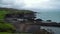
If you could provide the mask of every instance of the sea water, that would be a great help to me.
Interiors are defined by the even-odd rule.
[[[47,20],[52,20],[54,22],[60,22],[60,11],[55,11],[57,12],[41,12],[37,13],[37,16],[35,17],[42,19],[46,21]]]
[[[59,23],[60,21],[60,11],[55,11],[57,12],[52,11],[54,12],[43,12],[37,13],[37,18],[39,18],[45,21],[48,20],[52,20],[52,22],[56,22]],[[60,34],[60,27],[48,27],[44,26],[43,28],[43,26],[41,27],[42,29],[51,30],[53,32],[55,33],[53,34]]]

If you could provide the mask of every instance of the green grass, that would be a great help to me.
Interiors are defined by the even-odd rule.
[[[13,33],[4,32],[0,32],[0,34],[11,34]]]
[[[5,32],[0,32],[0,34],[19,34],[17,33],[13,33]],[[19,33],[20,34],[33,34],[31,33]]]
[[[7,12],[5,11],[0,11],[0,19],[3,19],[5,15]]]

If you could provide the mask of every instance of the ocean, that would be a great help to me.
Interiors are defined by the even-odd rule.
[[[59,23],[60,21],[60,11],[55,11],[57,12],[51,11],[53,12],[38,12],[36,16],[36,17],[41,19],[45,21],[48,20],[52,20],[52,22],[56,22]],[[45,29],[48,30],[48,29],[54,32],[54,34],[60,34],[60,27],[48,27],[44,26],[44,28],[42,25],[41,29]]]
[[[60,11],[55,11],[57,12],[38,12],[36,17],[41,19],[45,21],[48,20],[52,20],[52,22],[56,22],[59,23],[60,21]]]

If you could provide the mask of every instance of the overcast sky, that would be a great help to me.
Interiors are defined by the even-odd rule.
[[[25,9],[33,9],[34,11],[34,9],[38,10],[42,9],[46,10],[45,9],[51,10],[52,8],[53,10],[56,9],[60,9],[60,0],[0,0],[0,7],[5,7],[12,8]]]

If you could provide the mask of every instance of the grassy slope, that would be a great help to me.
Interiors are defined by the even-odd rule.
[[[5,15],[7,12],[5,11],[0,11],[0,19],[3,19]]]
[[[17,33],[12,33],[4,32],[0,32],[0,34],[19,34]],[[18,33],[21,34],[33,34],[31,33]]]
[[[27,10],[20,10],[9,8],[0,8],[0,19],[3,19],[6,13],[14,13],[14,12],[19,13],[23,13],[24,11],[24,14],[29,13],[33,13],[33,11]],[[18,12],[16,12],[16,11],[17,11]]]
[[[3,19],[4,19],[5,14],[8,13],[7,11],[3,10],[0,9],[0,20]],[[0,32],[0,34],[10,34],[12,33],[4,32]],[[5,27],[7,27],[7,25],[10,26],[8,27],[13,27],[11,24],[4,24],[6,25]],[[5,26],[2,24],[0,23],[2,25],[4,26],[1,27],[5,28],[3,27]]]
[[[4,32],[0,32],[0,34],[10,34],[12,33]]]
[[[13,10],[11,11],[15,11],[15,10],[11,9],[8,9],[8,10],[4,8],[5,9],[1,8],[0,9],[0,20],[3,19],[4,19],[5,14],[9,13],[9,11]],[[28,10],[26,11],[24,10],[19,10],[19,12],[21,13],[25,11],[25,13],[28,13],[31,11],[28,12]],[[10,34],[12,33],[4,32],[0,32],[0,34]],[[11,24],[7,24],[7,25],[12,26]],[[17,9],[16,12],[17,11],[18,11]],[[7,11],[6,12],[6,10],[7,10]],[[1,24],[1,23],[0,22],[0,24]],[[3,26],[3,28],[4,28],[4,27]],[[22,34],[23,34],[23,33],[22,32]]]
[[[24,14],[29,13],[33,13],[33,11],[27,10],[20,10],[14,9],[8,8],[10,9],[6,8],[0,8],[0,22],[3,21],[5,14],[10,13],[23,13],[24,11]],[[2,20],[1,21],[1,19],[2,19]]]

